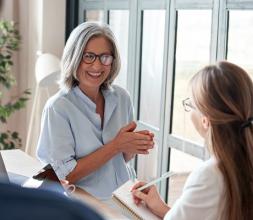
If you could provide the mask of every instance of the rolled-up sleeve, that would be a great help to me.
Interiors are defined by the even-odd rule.
[[[50,163],[53,167],[57,174],[59,178],[64,179],[75,167],[77,163],[75,156],[75,143],[70,124],[68,118],[63,113],[58,111],[53,107],[48,107],[46,106],[43,111],[41,125],[41,130],[37,148],[37,155],[39,159],[46,163]]]

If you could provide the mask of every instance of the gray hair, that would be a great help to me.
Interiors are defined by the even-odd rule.
[[[114,58],[111,68],[111,72],[105,81],[101,86],[102,88],[107,89],[112,83],[118,74],[120,69],[120,57],[115,37],[108,25],[100,23],[94,22],[84,22],[76,27],[71,33],[66,43],[63,53],[61,61],[61,74],[60,87],[63,88],[70,89],[80,84],[77,77],[77,70],[79,66],[82,59],[83,52],[88,42],[91,38],[96,37],[102,36],[106,38],[110,42],[112,49],[112,54]]]

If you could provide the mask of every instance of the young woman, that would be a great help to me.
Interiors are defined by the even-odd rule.
[[[192,79],[190,83],[191,93],[191,97],[184,101],[184,107],[191,111],[191,119],[196,129],[205,140],[212,157],[199,168],[191,173],[187,180],[182,195],[171,209],[161,199],[154,185],[141,193],[136,189],[146,183],[141,182],[136,184],[133,188],[133,195],[136,205],[144,201],[149,209],[157,215],[167,220],[249,220],[253,219],[253,87],[252,80],[243,69],[231,63],[223,61],[206,67],[197,73]]]
[[[148,154],[148,151],[154,147],[153,134],[147,131],[134,132],[136,125],[133,121],[133,113],[132,104],[129,95],[124,89],[112,84],[118,73],[120,68],[120,59],[114,35],[108,25],[91,22],[86,22],[81,24],[73,30],[65,46],[62,58],[62,76],[61,85],[62,89],[55,95],[49,99],[43,111],[41,132],[37,148],[38,157],[43,161],[47,163],[51,163],[60,179],[66,179],[70,182],[82,188],[96,197],[102,200],[106,200],[110,198],[114,190],[129,179],[129,174],[126,163],[133,158],[134,154]]]

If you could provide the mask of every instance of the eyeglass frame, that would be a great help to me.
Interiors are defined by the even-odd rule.
[[[190,99],[189,97],[187,98],[182,100],[182,104],[184,108],[184,109],[186,112],[190,112],[191,110],[192,109],[196,109],[194,105],[190,102],[189,103]]]
[[[87,64],[91,64],[95,62],[98,57],[100,62],[100,63],[105,66],[109,66],[113,63],[114,57],[113,55],[104,53],[100,54],[96,54],[92,52],[84,52],[82,56],[82,61]],[[107,65],[104,64],[101,60],[103,56],[107,56],[112,58],[111,63]],[[84,56],[86,55],[89,54],[94,55],[95,59],[91,62],[87,62],[84,60]]]

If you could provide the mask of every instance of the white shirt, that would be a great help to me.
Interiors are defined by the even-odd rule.
[[[41,131],[37,149],[37,154],[40,160],[46,163],[51,163],[59,178],[63,179],[76,167],[77,160],[91,153],[100,148],[114,138],[121,128],[133,120],[133,110],[129,95],[125,90],[117,86],[112,86],[108,89],[102,91],[105,99],[104,120],[104,125],[102,130],[101,125],[101,118],[96,112],[96,105],[81,91],[79,87],[75,87],[69,91],[62,90],[48,100],[44,108],[42,119]],[[87,176],[79,180],[76,185],[84,189],[99,199],[107,199],[111,197],[113,191],[129,179],[129,173],[122,153],[119,153],[101,167]]]
[[[223,177],[217,166],[217,162],[215,158],[212,158],[202,164],[203,165],[191,173],[186,182],[181,196],[172,207],[170,211],[165,215],[164,220],[219,220],[221,216],[222,202],[224,195],[224,182]]]

